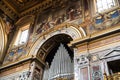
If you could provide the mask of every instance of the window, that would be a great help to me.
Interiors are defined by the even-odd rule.
[[[16,39],[14,46],[15,45],[20,45],[26,43],[28,39],[29,33],[29,25],[27,25],[19,29]]]
[[[96,10],[97,8],[96,12],[102,12],[106,10],[110,9],[116,6],[116,4],[115,0],[96,0]]]
[[[24,29],[21,33],[19,41],[19,44],[25,43],[27,41],[28,33],[28,29],[25,30]]]

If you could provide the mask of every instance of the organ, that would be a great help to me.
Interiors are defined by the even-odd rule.
[[[61,44],[60,45],[51,63],[51,65],[48,69],[46,68],[45,67],[43,78],[43,80],[62,80],[60,79],[65,80],[71,80],[73,77],[73,71],[74,67],[73,69],[73,63],[69,55],[67,49],[63,46],[65,45]]]

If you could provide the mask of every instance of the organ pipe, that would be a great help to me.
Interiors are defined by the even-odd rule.
[[[49,69],[45,69],[44,71],[43,80],[53,80],[59,78],[68,78],[72,76],[73,75],[73,71],[74,67],[73,69],[73,64],[68,53],[67,48],[66,50],[63,44],[60,44],[60,45],[51,63],[51,65]]]

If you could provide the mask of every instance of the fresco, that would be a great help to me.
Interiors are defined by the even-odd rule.
[[[4,62],[4,64],[11,62],[13,62],[20,59],[20,58],[25,57],[26,53],[26,50],[22,48],[19,49],[13,50],[11,50],[6,56]]]
[[[8,34],[12,32],[15,28],[13,24],[13,21],[4,13],[3,12],[0,16],[3,20],[5,25],[6,25],[5,27],[5,31],[7,35]]]
[[[69,3],[70,6],[62,8],[62,9],[47,10],[45,10],[47,11],[40,14],[38,19],[37,22],[36,33],[38,34],[47,30],[50,28],[54,27],[65,22],[69,22],[73,21],[77,19],[79,19],[83,17],[82,12],[82,7],[80,6],[82,6],[80,1],[74,1],[71,3]]]

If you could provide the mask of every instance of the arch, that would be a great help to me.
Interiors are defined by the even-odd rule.
[[[3,60],[5,55],[4,53],[5,53],[7,42],[7,35],[5,29],[5,25],[1,17],[0,20],[0,62],[2,63]]]
[[[37,39],[33,45],[30,50],[29,55],[35,55],[33,56],[37,55],[38,50],[41,48],[42,44],[44,44],[47,40],[53,36],[60,34],[64,34],[68,35],[74,40],[78,39],[79,38],[85,37],[86,35],[83,29],[81,28],[79,28],[79,26],[74,25],[76,26],[72,25],[69,25],[69,27],[65,27],[65,26],[64,24],[63,28],[62,28],[56,31],[52,32],[51,31],[48,35],[47,33],[46,35],[41,37]]]
[[[23,17],[22,17],[14,24],[17,26],[19,26],[24,25],[28,23],[32,23],[34,20],[35,16],[33,15],[28,15]]]
[[[53,36],[49,38],[45,43],[44,41],[44,45],[43,43],[40,49],[39,50],[41,51],[38,51],[37,55],[40,57],[42,57],[42,60],[49,63],[49,65],[50,65],[54,57],[56,52],[62,43],[63,46],[64,44],[64,46],[68,53],[71,59],[72,60],[73,60],[73,56],[74,56],[72,48],[71,50],[67,44],[71,42],[70,41],[74,40],[68,35],[64,34],[59,34],[54,36]],[[40,55],[42,51],[44,51],[42,56],[39,56]]]

